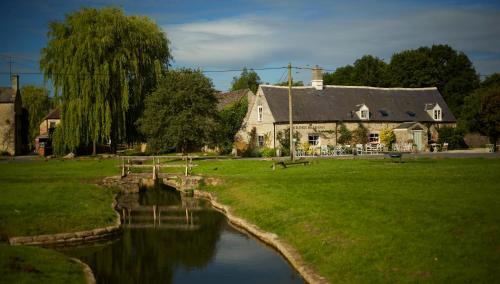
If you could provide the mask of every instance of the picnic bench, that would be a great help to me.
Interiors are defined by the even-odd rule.
[[[275,168],[276,164],[279,165],[280,165],[284,168],[286,168],[290,166],[297,165],[309,165],[310,163],[310,161],[306,160],[299,160],[297,161],[284,161],[276,163],[273,163],[273,171]]]
[[[403,154],[402,152],[390,152],[392,153],[388,153],[388,155],[391,159],[395,160],[393,159],[399,159],[398,163],[399,162],[402,162],[402,158]]]

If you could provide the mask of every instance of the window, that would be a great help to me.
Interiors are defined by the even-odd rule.
[[[370,133],[369,138],[369,142],[372,143],[379,143],[380,139],[379,141],[379,133]]]
[[[441,110],[439,109],[434,109],[434,120],[441,120],[442,116],[441,118]]]
[[[258,120],[259,122],[262,121],[263,115],[263,108],[262,106],[258,106]]]
[[[315,134],[309,134],[308,137],[308,141],[311,146],[314,146],[319,145],[319,135]]]
[[[56,126],[56,122],[52,122],[54,121],[50,122],[50,127],[48,128],[55,128]]]
[[[368,110],[361,110],[361,118],[364,119],[368,119],[368,112],[369,114]]]
[[[264,135],[258,135],[258,146],[260,147],[264,147]]]
[[[406,111],[407,114],[411,117],[415,117],[416,115],[416,113],[412,111]]]

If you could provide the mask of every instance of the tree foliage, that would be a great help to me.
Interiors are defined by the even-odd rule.
[[[304,82],[302,81],[293,81],[292,79],[292,86],[304,86]],[[282,81],[284,82],[277,83],[276,86],[288,86],[288,81]]]
[[[348,145],[351,143],[352,139],[352,132],[346,127],[344,123],[341,123],[340,126],[338,133],[339,137],[338,136],[337,143],[340,144],[344,144]]]
[[[334,73],[324,73],[324,83],[328,85],[342,85],[386,87],[437,87],[455,116],[460,116],[464,98],[479,86],[478,76],[469,58],[463,53],[455,50],[447,45],[434,45],[430,47],[422,47],[412,50],[406,50],[393,55],[389,64],[376,57],[366,55],[354,62],[354,64],[338,68]],[[493,81],[497,77],[490,79]]]
[[[471,132],[478,132],[489,137],[491,143],[495,144],[498,140],[500,136],[500,84],[493,84],[489,86],[480,88],[471,95],[466,98],[463,114],[460,120],[460,124],[467,130]]]
[[[447,45],[434,45],[431,47],[421,47],[417,49],[404,51],[393,55],[389,67],[389,72],[393,87],[429,87],[433,86],[437,87],[453,113],[457,116],[461,115],[461,110],[465,97],[473,92],[479,85],[479,80],[475,70],[470,60],[463,52],[459,52]]]
[[[278,132],[276,137],[280,145],[281,152],[283,156],[286,156],[290,155],[290,132],[289,128],[288,128]],[[299,145],[301,137],[300,133],[294,130],[293,135],[293,139],[295,139],[295,143],[294,145],[296,149]]]
[[[369,132],[368,130],[363,124],[359,123],[357,128],[353,131],[352,132],[352,142],[356,144],[364,144],[368,143],[369,139],[368,134],[369,136]]]
[[[254,93],[256,93],[258,88],[261,83],[261,79],[255,71],[251,69],[249,70],[245,67],[239,77],[233,77],[233,79],[231,87],[231,91],[234,91],[242,89],[249,89]]]
[[[387,64],[382,60],[376,57],[370,55],[366,55],[355,61],[353,66],[349,65],[337,68],[335,72],[329,73],[325,73],[323,78],[326,85],[342,85],[365,86],[373,86],[384,87],[389,84],[387,76]]]
[[[29,143],[29,147],[31,150],[34,146],[35,137],[39,135],[40,124],[43,118],[48,114],[50,107],[50,103],[47,89],[43,87],[39,87],[31,85],[27,85],[22,87],[21,91],[23,108],[27,110],[28,114],[28,118],[29,128],[28,133]]]
[[[383,128],[380,132],[380,141],[388,147],[391,148],[392,144],[396,142],[396,137],[392,129],[390,128]]]
[[[244,118],[247,112],[248,106],[248,100],[245,96],[243,99],[228,106],[218,112],[218,116],[219,128],[216,134],[216,143],[223,153],[230,153],[233,147],[234,139],[236,134],[241,127]]]
[[[217,128],[216,99],[212,82],[198,70],[184,69],[166,71],[165,75],[159,82],[158,87],[145,101],[145,110],[139,122],[140,129],[148,141],[148,147],[155,152],[172,148],[182,151],[184,154],[196,148],[211,143],[212,134]]]
[[[46,80],[50,79],[54,85],[55,95],[60,102],[62,123],[65,147],[73,150],[82,145],[94,144],[111,139],[113,143],[126,138],[127,132],[135,119],[141,113],[142,101],[146,94],[156,85],[156,81],[171,57],[166,36],[158,26],[146,17],[124,15],[122,10],[115,8],[96,9],[92,8],[85,8],[67,15],[62,22],[49,23],[48,44],[42,51],[40,65]]]

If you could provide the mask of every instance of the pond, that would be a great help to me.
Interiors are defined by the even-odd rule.
[[[276,283],[305,283],[300,276],[281,255],[252,237],[240,232],[229,225],[224,215],[213,209],[207,201],[182,195],[173,189],[150,189],[139,194],[118,196],[118,208],[124,220],[124,231],[120,237],[105,244],[75,248],[67,248],[62,251],[80,259],[91,267],[98,283]]]

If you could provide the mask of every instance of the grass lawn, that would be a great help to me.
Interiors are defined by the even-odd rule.
[[[0,163],[0,235],[4,237],[9,236],[19,236],[70,232],[96,228],[114,224],[116,216],[111,207],[113,194],[111,190],[100,188],[93,184],[103,177],[118,174],[120,170],[114,167],[119,161],[113,160],[79,160],[23,161]]]
[[[220,200],[233,208],[236,214],[249,220],[267,231],[276,233],[296,248],[307,262],[332,283],[345,282],[369,283],[374,282],[418,282],[423,281],[447,283],[459,282],[492,283],[500,280],[500,159],[417,159],[400,164],[385,160],[316,160],[309,166],[299,166],[272,171],[271,162],[261,161],[236,160],[201,162],[194,172],[222,177],[225,181],[222,185],[205,187],[216,192]]]
[[[33,247],[10,246],[4,244],[0,244],[0,283],[85,283],[84,275],[82,271],[82,267],[78,264],[72,261],[64,255],[55,251],[41,248]]]

